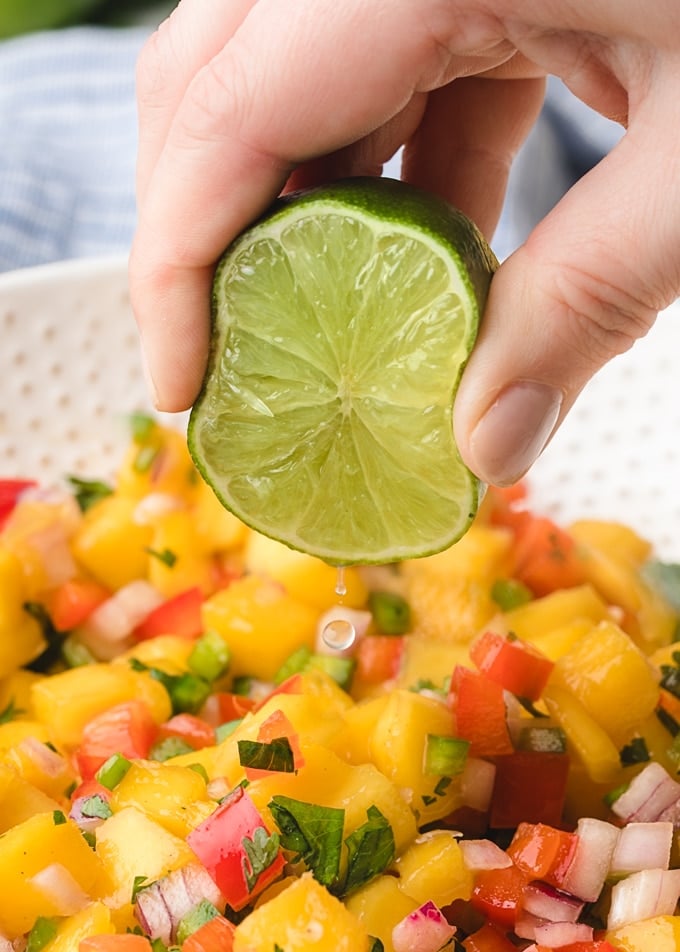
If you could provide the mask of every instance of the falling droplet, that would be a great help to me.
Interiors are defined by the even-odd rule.
[[[325,644],[330,648],[337,650],[345,650],[351,647],[354,642],[356,636],[356,632],[353,624],[349,621],[345,619],[336,619],[327,623],[324,627],[322,633],[322,637]]]
[[[336,595],[341,598],[347,594],[347,588],[345,578],[345,566],[337,566],[337,574],[335,590]]]

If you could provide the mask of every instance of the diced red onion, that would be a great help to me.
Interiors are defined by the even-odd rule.
[[[495,765],[482,759],[467,757],[460,781],[460,792],[461,804],[483,813],[488,810],[492,798],[496,771]]]
[[[528,884],[523,891],[522,905],[525,910],[535,916],[553,922],[576,922],[584,906],[583,901],[560,891],[546,883],[536,881]]]
[[[125,642],[132,634],[134,630],[148,615],[164,601],[163,597],[153,585],[140,578],[122,587],[93,611],[87,620],[78,630],[79,638],[98,660],[110,660],[121,652]]]
[[[459,844],[466,867],[472,871],[476,871],[507,868],[512,866],[512,861],[508,854],[492,841],[487,839],[472,839],[468,840],[462,839]]]
[[[532,940],[536,940],[536,929],[549,924],[548,920],[536,916],[522,908],[517,915],[514,926],[514,932],[520,938]]]
[[[634,922],[663,915],[673,915],[680,896],[680,869],[669,870],[659,869],[646,869],[632,874],[614,885],[611,892],[611,900],[607,923],[607,929],[613,930]]]
[[[452,938],[456,931],[455,926],[450,925],[440,910],[434,902],[428,901],[395,925],[392,932],[392,942],[395,952],[437,952]]]
[[[28,880],[32,887],[42,895],[52,906],[51,914],[59,916],[71,916],[77,914],[91,902],[90,898],[67,868],[58,862],[45,867]]]
[[[341,605],[335,605],[322,614],[317,623],[315,645],[315,653],[344,657],[349,657],[354,653],[357,643],[365,635],[372,620],[372,615],[369,611],[354,609]],[[351,645],[344,649],[329,647],[324,640],[323,634],[326,627],[333,621],[346,621],[354,628],[355,637]]]
[[[673,823],[656,821],[643,823],[631,822],[621,830],[610,864],[610,872],[616,875],[632,873],[645,869],[668,869],[673,837]]]
[[[552,949],[558,949],[565,946],[582,942],[586,943],[592,942],[594,933],[592,927],[584,923],[560,922],[550,922],[545,924],[537,926],[535,930],[535,938],[537,943],[542,946],[546,946]]]
[[[619,828],[608,822],[594,818],[580,818],[576,827],[577,841],[573,857],[564,877],[562,884],[565,891],[587,902],[594,902],[599,896],[610,868],[610,863],[620,832]]]
[[[133,522],[139,525],[151,525],[160,517],[174,511],[185,509],[186,505],[180,497],[168,493],[158,492],[153,492],[144,496],[138,503],[133,512]]]
[[[100,826],[104,823],[104,818],[95,816],[88,816],[83,813],[83,805],[92,798],[88,796],[78,797],[73,801],[68,815],[83,832],[92,833]]]
[[[176,929],[181,919],[205,898],[219,909],[224,907],[225,899],[204,867],[197,863],[191,863],[181,868],[175,870],[139,892],[136,898],[134,913],[144,932],[152,938],[159,938],[167,945],[173,944],[176,938]]]
[[[672,806],[680,797],[680,786],[659,763],[651,762],[632,780],[629,787],[614,802],[611,808],[614,813],[627,823],[632,821],[649,822],[657,820],[664,810]]]

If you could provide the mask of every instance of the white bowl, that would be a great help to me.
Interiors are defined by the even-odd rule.
[[[137,334],[129,303],[125,257],[66,262],[0,275],[0,394],[0,477],[29,475],[50,482],[69,472],[92,478],[110,476],[129,437],[124,417],[133,410],[151,410],[143,379]],[[663,314],[648,336],[605,368],[584,391],[571,414],[529,476],[534,508],[564,524],[578,518],[602,518],[625,522],[653,542],[661,558],[680,559],[680,379],[677,366],[680,349],[680,302]],[[179,426],[186,416],[177,416]]]

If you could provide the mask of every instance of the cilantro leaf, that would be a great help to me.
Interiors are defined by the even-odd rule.
[[[642,570],[642,577],[666,599],[674,610],[680,612],[680,563],[666,563],[654,560],[646,563]]]
[[[248,740],[241,740],[237,741],[239,759],[241,766],[276,772],[291,773],[295,772],[294,754],[288,737],[284,736],[273,739],[270,743]]]
[[[23,610],[40,624],[46,644],[44,651],[25,667],[29,670],[40,673],[46,673],[55,663],[61,659],[61,649],[65,635],[57,631],[46,608],[42,603],[34,601],[23,602]]]
[[[24,709],[16,707],[15,700],[13,696],[2,711],[0,711],[0,724],[5,724],[10,722],[17,718],[20,715],[26,713]]]
[[[106,819],[112,816],[112,811],[110,806],[106,800],[100,794],[94,794],[83,801],[81,807],[81,812],[84,817]]]
[[[66,478],[70,485],[77,503],[81,511],[85,512],[102,499],[112,494],[113,488],[109,485],[101,481],[85,479],[69,474]]]
[[[64,825],[67,821],[65,814],[60,810],[53,810],[53,821],[54,825]]]
[[[396,851],[393,831],[389,822],[376,806],[371,806],[367,811],[367,821],[355,830],[345,841],[348,851],[348,860],[347,871],[343,888],[343,896],[365,884],[378,875],[393,861]]]
[[[141,891],[153,884],[145,875],[136,875],[133,880],[130,902],[133,904],[135,903],[138,895]]]
[[[167,547],[161,550],[157,550],[151,547],[146,547],[145,550],[149,555],[157,559],[171,569],[176,564],[178,557],[175,552],[168,548]]]
[[[623,766],[647,762],[651,759],[644,737],[640,736],[633,737],[631,742],[623,747],[620,752],[620,761]]]
[[[242,840],[242,844],[247,855],[243,860],[243,871],[249,893],[252,891],[259,877],[277,858],[279,850],[279,835],[274,831],[270,835],[264,827],[258,827],[254,830],[252,838],[244,836]]]
[[[268,805],[281,834],[281,847],[298,855],[321,885],[329,886],[336,881],[339,870],[343,836],[344,810],[300,801],[281,795],[275,795]]]

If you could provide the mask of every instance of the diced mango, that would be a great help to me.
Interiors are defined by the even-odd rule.
[[[46,725],[39,721],[27,720],[13,720],[6,723],[0,724],[0,751],[5,751],[17,745],[23,740],[27,738],[35,738],[40,741],[45,742],[49,740],[49,732]]]
[[[389,875],[383,875],[376,878],[349,896],[346,901],[347,909],[363,924],[368,934],[382,940],[385,952],[395,952],[392,940],[392,931],[395,925],[418,907],[419,903],[404,893],[400,888],[398,879]]]
[[[405,639],[401,666],[397,681],[397,687],[410,688],[422,681],[430,681],[438,688],[442,688],[457,664],[469,664],[469,646],[467,642],[459,643],[433,639],[414,632]]]
[[[445,581],[455,578],[462,578],[481,581],[491,584],[496,578],[508,575],[512,566],[512,553],[513,535],[508,529],[475,523],[457,543],[442,552],[423,558],[405,561],[402,565],[402,571],[408,577],[419,575],[435,576]]]
[[[556,661],[568,652],[580,639],[591,631],[593,627],[592,619],[579,617],[557,628],[552,629],[544,634],[536,634],[532,636],[532,644],[551,660]]]
[[[651,544],[636,533],[632,528],[617,522],[596,520],[579,520],[571,524],[568,530],[574,539],[584,546],[595,548],[605,553],[620,562],[624,561],[629,564],[640,566],[649,557],[651,550]]]
[[[137,500],[117,493],[106,497],[96,503],[86,512],[82,524],[72,541],[74,556],[83,568],[99,582],[111,590],[116,590],[137,579],[146,577],[150,557],[147,550],[152,540],[152,526],[139,524],[134,517]]]
[[[571,623],[575,619],[589,619],[594,624],[610,617],[607,604],[590,584],[556,591],[541,598],[536,599],[506,613],[504,617],[509,630],[519,638],[533,644],[535,638],[541,638],[547,633]]]
[[[14,720],[31,720],[34,716],[31,690],[33,685],[46,676],[26,669],[20,668],[10,674],[0,682],[0,711],[5,711],[11,704],[14,714]]]
[[[398,876],[400,889],[420,905],[430,900],[442,908],[457,899],[468,900],[472,893],[473,875],[466,867],[458,840],[458,834],[448,830],[434,830],[417,838],[395,861],[394,870]]]
[[[161,635],[139,642],[127,651],[119,655],[114,659],[113,664],[129,666],[130,659],[136,659],[150,667],[155,667],[168,674],[180,674],[189,670],[188,659],[196,643],[191,639],[176,635]]]
[[[338,582],[337,569],[317,558],[290,548],[274,540],[253,531],[248,536],[244,551],[244,565],[249,572],[267,576],[283,585],[289,594],[322,612],[339,602],[339,597],[336,592]],[[357,569],[349,567],[344,570],[343,579],[346,592],[342,597],[342,604],[356,608],[362,607],[366,603],[368,592]]]
[[[171,716],[171,704],[166,689],[146,672],[137,672],[123,665],[103,664],[94,664],[68,670],[44,679],[33,686],[32,693],[34,708],[39,719],[49,727],[51,741],[59,747],[73,749],[80,743],[84,726],[96,715],[117,704],[136,698],[146,703],[154,719],[160,724]]]
[[[115,929],[112,919],[111,911],[102,902],[93,902],[71,917],[59,921],[56,935],[48,944],[43,947],[43,952],[79,952],[80,940],[91,936],[114,933]]]
[[[272,680],[279,668],[295,649],[303,645],[314,647],[319,611],[289,595],[278,583],[252,575],[235,581],[227,588],[216,593],[204,603],[202,613],[204,628],[217,631],[228,645],[231,653],[230,675],[234,676],[249,674],[264,680]]]
[[[200,478],[195,488],[192,515],[197,536],[203,549],[210,552],[225,552],[242,546],[250,531],[237,517],[222,505],[211,488]]]
[[[156,880],[168,872],[195,861],[196,857],[183,839],[171,833],[158,823],[133,806],[124,808],[107,819],[97,830],[96,855],[102,863],[112,885],[107,894],[102,897],[111,908],[123,907],[129,902],[136,876],[144,876],[150,880]]]
[[[680,947],[680,916],[668,916],[664,915],[636,922],[608,932],[605,937],[614,947],[622,952],[669,952],[676,952]]]
[[[407,578],[405,593],[411,609],[412,630],[423,637],[451,644],[468,645],[472,639],[497,611],[497,606],[491,597],[491,581],[455,577],[448,578],[421,572]]]
[[[47,645],[40,624],[24,610],[23,605],[29,596],[28,584],[25,579],[21,559],[4,546],[0,546],[0,678],[4,678],[12,674],[17,668],[32,661],[42,653]]]
[[[155,521],[149,546],[148,579],[167,599],[193,587],[198,587],[207,595],[214,590],[214,570],[212,557],[203,550],[194,522],[193,513],[187,510],[177,510],[166,513]],[[173,557],[167,559],[168,554]]]
[[[202,776],[190,767],[149,761],[138,761],[133,764],[123,778],[113,790],[110,803],[114,814],[127,807],[133,807],[163,826],[167,831],[184,838],[193,827],[194,823],[187,823],[186,815],[191,813],[191,820],[196,819],[189,809],[195,801],[206,800],[206,785]]]
[[[617,778],[620,767],[619,751],[603,728],[595,721],[582,704],[569,690],[550,682],[543,693],[543,699],[551,716],[564,731],[570,746],[582,762],[593,781],[600,783],[611,783]]]
[[[0,879],[5,899],[0,905],[0,932],[11,939],[18,937],[32,928],[38,916],[55,915],[60,911],[46,896],[31,883],[31,878],[45,867],[55,863],[65,866],[83,890],[94,898],[100,898],[93,894],[102,884],[104,871],[100,860],[86,842],[77,826],[73,822],[55,823],[52,812],[35,815],[10,829],[0,839]]]
[[[234,938],[234,952],[270,952],[277,946],[289,952],[331,952],[367,952],[369,940],[366,930],[356,917],[309,874],[305,874],[265,904],[259,906],[237,926]]]
[[[353,764],[365,763],[371,760],[370,739],[375,722],[383,713],[389,701],[387,693],[381,696],[352,705],[342,715],[342,726],[330,745],[335,752],[344,759]]]
[[[0,762],[0,835],[33,816],[40,813],[48,813],[61,809],[60,804],[52,798],[20,776],[10,764]]]
[[[608,734],[619,748],[629,739],[639,723],[652,713],[658,701],[659,687],[656,673],[641,651],[621,629],[611,621],[603,621],[572,646],[570,650],[557,661],[551,677],[553,683],[568,688],[581,703],[591,716]]]
[[[169,427],[157,425],[137,441],[131,441],[116,475],[117,492],[132,497],[137,500],[151,493],[166,493],[187,501],[191,499],[199,478],[188,451],[185,435]]]

